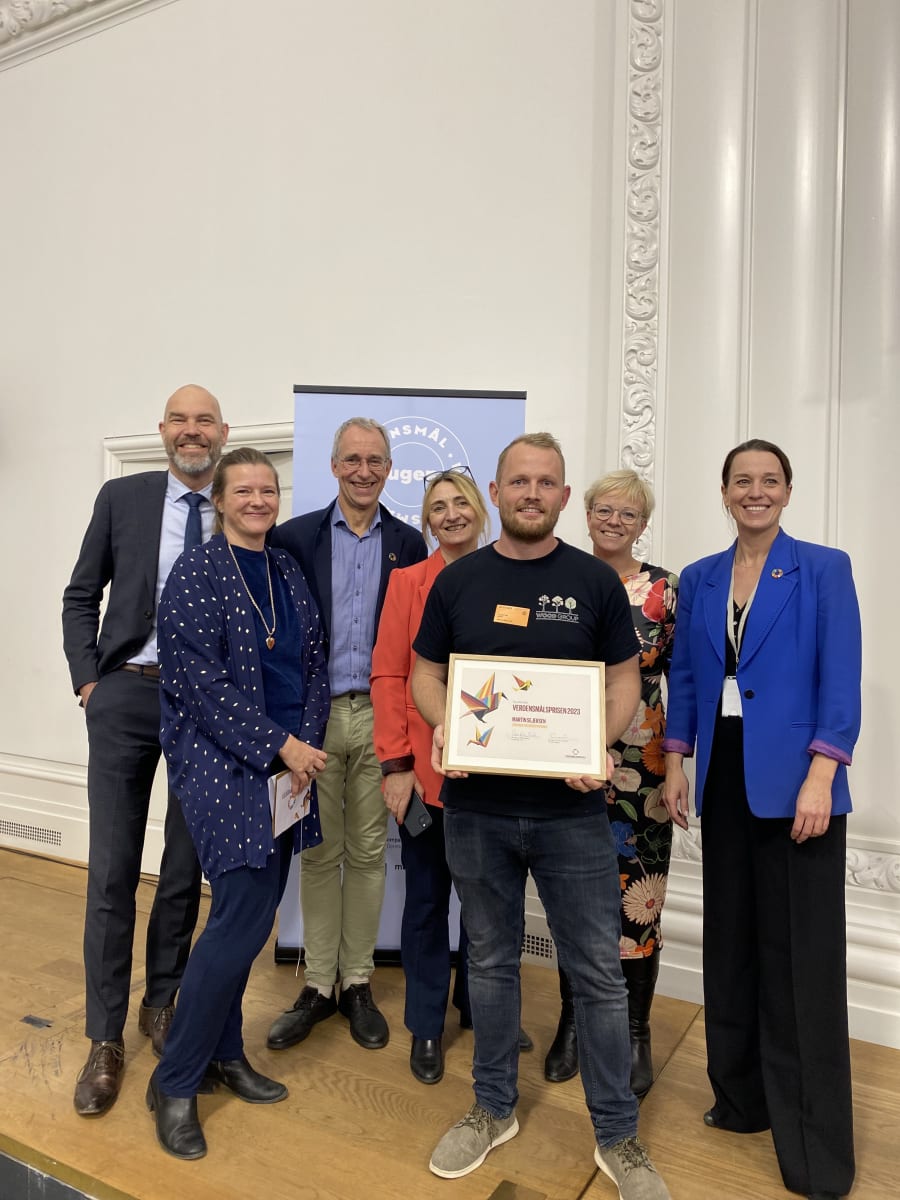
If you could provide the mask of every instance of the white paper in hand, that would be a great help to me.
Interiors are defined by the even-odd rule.
[[[295,796],[291,796],[291,780],[292,776],[290,771],[282,771],[268,778],[270,810],[272,819],[273,837],[277,838],[294,824],[310,812],[310,785],[303,789]]]

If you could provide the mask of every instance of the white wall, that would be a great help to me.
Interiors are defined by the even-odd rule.
[[[655,482],[659,504],[649,552],[674,570],[731,539],[717,499],[720,464],[728,447],[751,434],[782,442],[795,463],[795,492],[786,524],[794,535],[844,546],[853,557],[865,624],[864,730],[852,772],[855,799],[848,883],[854,1032],[900,1046],[900,819],[888,754],[900,710],[889,676],[890,604],[899,584],[887,489],[898,454],[898,162],[900,7],[886,0],[530,0],[334,0],[325,6],[308,0],[173,0],[44,51],[0,60],[3,268],[0,277],[2,472],[9,585],[0,592],[0,653],[9,697],[0,734],[0,842],[82,858],[86,846],[83,720],[70,695],[60,644],[59,601],[104,470],[103,438],[153,432],[167,393],[186,380],[212,387],[234,426],[290,421],[293,383],[527,389],[529,428],[551,428],[564,441],[575,496],[562,535],[585,545],[578,495],[590,478],[620,461],[637,463]],[[665,983],[674,994],[699,995],[697,835],[680,840],[666,919]],[[96,0],[90,8],[115,15],[123,0]],[[149,860],[158,852],[159,830],[152,822]]]
[[[850,775],[856,811],[849,824],[848,914],[854,1030],[900,1045],[900,806],[896,805],[889,754],[900,714],[886,650],[885,598],[900,589],[900,568],[889,533],[888,486],[900,449],[898,403],[898,322],[897,171],[900,134],[900,8],[889,0],[760,0],[679,0],[669,6],[672,80],[668,212],[667,365],[659,387],[665,419],[662,553],[673,566],[723,546],[731,538],[718,499],[719,472],[726,448],[747,436],[771,437],[788,449],[795,471],[794,491],[784,524],[796,537],[842,546],[853,559],[864,624],[863,731]],[[690,935],[696,872],[692,864],[673,880],[685,893],[682,911]],[[697,837],[681,854],[696,859]]]
[[[448,6],[401,0],[321,4],[280,0],[255,8],[229,0],[180,0],[0,73],[0,111],[17,116],[4,124],[2,212],[7,235],[0,289],[0,383],[7,448],[28,445],[32,453],[5,455],[2,493],[17,509],[28,495],[28,519],[8,526],[7,547],[15,563],[32,561],[39,528],[42,566],[0,597],[6,675],[27,681],[29,701],[10,705],[0,738],[0,754],[16,757],[10,804],[43,804],[48,785],[63,787],[56,815],[68,822],[79,774],[25,784],[46,760],[82,766],[86,753],[81,715],[72,701],[59,645],[59,602],[103,472],[102,438],[154,430],[165,396],[189,379],[215,390],[232,425],[290,420],[293,383],[518,388],[528,385],[531,421],[553,426],[567,442],[576,439],[584,419],[594,79],[594,6],[587,0],[552,8],[541,0],[464,1]],[[36,487],[35,457],[50,470]]]

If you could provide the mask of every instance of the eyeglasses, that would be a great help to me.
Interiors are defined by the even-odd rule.
[[[438,470],[427,473],[423,476],[423,488],[426,492],[432,484],[436,484],[451,475],[459,475],[468,476],[474,482],[474,477],[470,468],[468,465],[459,463],[442,470]]]
[[[602,522],[609,521],[614,514],[618,514],[619,519],[623,526],[630,527],[642,519],[642,513],[630,508],[617,509],[604,505],[596,505],[589,510],[595,518]]]
[[[358,455],[348,455],[336,461],[343,472],[350,473],[359,470],[364,463],[373,474],[382,473],[386,468],[390,460],[379,456],[371,456],[364,459]]]

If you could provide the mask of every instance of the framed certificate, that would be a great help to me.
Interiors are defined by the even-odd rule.
[[[605,724],[605,672],[604,663],[551,659],[521,659],[452,654],[449,661],[442,767],[447,771],[561,778],[586,775],[605,780],[607,774]]]

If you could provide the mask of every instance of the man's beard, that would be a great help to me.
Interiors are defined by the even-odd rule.
[[[501,524],[505,532],[514,539],[525,542],[540,542],[552,532],[556,525],[559,516],[558,512],[548,511],[543,512],[541,521],[528,521],[521,517],[518,511],[514,508],[507,510],[500,508],[500,515]]]
[[[166,446],[169,461],[181,472],[189,476],[198,476],[209,472],[216,464],[220,456],[220,448],[216,446],[208,446],[206,454],[202,459],[194,456],[182,456],[176,446]]]

